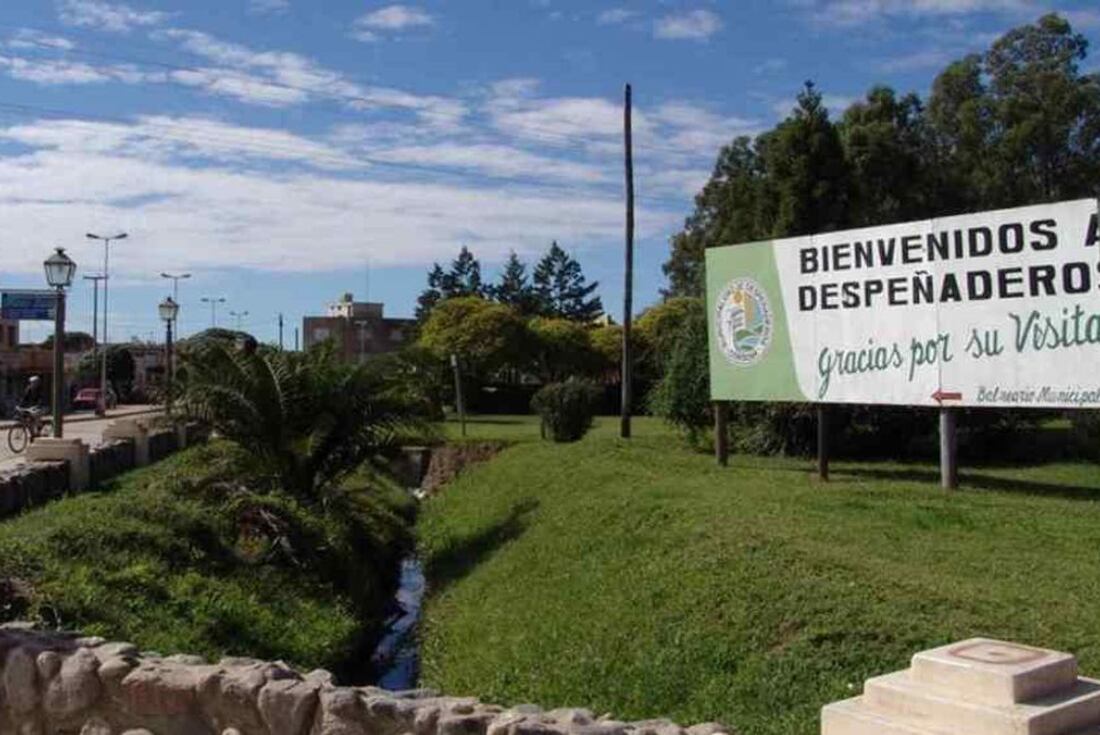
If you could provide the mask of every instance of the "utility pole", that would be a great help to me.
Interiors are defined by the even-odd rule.
[[[98,300],[99,282],[106,279],[104,275],[100,274],[98,275],[89,275],[83,276],[84,280],[89,280],[93,282],[93,365],[97,364],[96,361],[100,349],[98,329]]]
[[[108,326],[108,296],[109,274],[109,248],[111,242],[128,238],[128,233],[124,232],[108,237],[101,236],[94,233],[86,233],[86,239],[102,241],[104,245],[103,294],[103,332],[102,339],[103,345],[101,361],[100,389],[99,402],[97,410],[101,415],[105,414],[107,406],[107,370],[109,339]]]
[[[631,438],[632,368],[632,346],[631,342],[632,320],[633,253],[634,243],[634,188],[632,132],[632,89],[630,84],[626,84],[624,94],[624,136],[626,207],[625,236],[625,272],[622,343],[621,388],[621,421],[620,434],[623,439]]]
[[[284,325],[284,321],[283,314],[280,312],[278,316],[278,340],[279,350],[283,351],[284,347],[283,336]]]
[[[451,364],[453,369],[456,399],[456,410],[459,415],[461,426],[461,435],[466,438],[466,418],[459,360],[457,354],[451,353]]]
[[[203,303],[209,303],[211,310],[211,328],[216,328],[217,324],[217,305],[220,303],[225,304],[227,300],[223,297],[203,297],[199,300]]]

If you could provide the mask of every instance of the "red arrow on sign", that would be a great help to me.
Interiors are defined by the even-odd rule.
[[[936,401],[941,404],[945,401],[961,401],[963,397],[962,393],[958,392],[948,392],[938,388],[937,391],[933,393],[931,397]]]

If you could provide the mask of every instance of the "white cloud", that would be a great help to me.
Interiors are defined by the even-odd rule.
[[[764,61],[753,68],[753,73],[757,75],[767,75],[777,73],[783,71],[788,67],[788,63],[786,59],[778,58],[772,58]]]
[[[1090,9],[1085,9],[1081,10],[1059,10],[1058,12],[1066,18],[1076,30],[1087,29],[1085,30],[1100,29],[1100,10]]]
[[[1041,7],[1035,0],[820,0],[816,2],[810,1],[800,5],[813,7],[813,18],[824,24],[843,26],[854,26],[889,17],[907,17],[911,18],[928,17],[961,16],[983,13],[1014,13],[1035,11]]]
[[[415,28],[432,26],[435,21],[432,15],[421,8],[405,5],[395,4],[383,7],[360,16],[353,22],[352,37],[362,41],[370,42],[378,40],[386,33],[393,33]]]
[[[680,14],[667,15],[654,22],[654,34],[657,38],[672,40],[706,40],[719,31],[723,25],[719,16],[710,10],[697,9]]]
[[[233,133],[211,121],[155,119],[136,122],[137,132],[123,126],[51,121],[0,129],[0,138],[16,139],[34,148],[30,153],[0,158],[0,218],[11,224],[8,234],[13,247],[5,251],[5,269],[22,273],[39,272],[42,242],[71,242],[87,229],[122,227],[140,247],[133,247],[118,264],[120,279],[158,272],[165,264],[198,271],[231,267],[275,271],[328,271],[360,266],[366,254],[376,266],[420,266],[452,255],[457,243],[469,242],[486,261],[503,258],[510,248],[534,253],[552,238],[597,247],[618,242],[621,235],[621,203],[618,191],[603,194],[587,189],[565,192],[506,184],[478,187],[465,180],[449,186],[431,178],[391,180],[313,171],[248,170],[228,165],[183,165],[167,152],[128,146],[153,124],[195,128],[195,145],[208,151],[205,136],[253,141],[259,136],[275,150],[304,144],[304,155],[328,155],[325,150],[312,151],[308,142],[281,138],[277,133],[245,129]],[[681,214],[644,208],[639,213],[639,236],[655,236],[675,226]]]
[[[249,0],[248,10],[251,14],[258,15],[274,15],[286,13],[290,8],[290,4],[289,0]]]
[[[638,11],[620,7],[605,10],[599,13],[596,18],[597,25],[616,25],[625,23],[635,18],[639,15]]]
[[[34,29],[23,28],[18,30],[5,42],[0,43],[0,47],[19,50],[44,48],[65,51],[75,49],[75,44],[67,38],[50,35]]]
[[[152,81],[164,75],[148,75],[130,65],[91,65],[86,63],[61,59],[26,58],[0,54],[0,69],[13,78],[42,85],[76,85],[116,82],[134,84],[146,81]]]
[[[886,73],[903,73],[943,67],[957,55],[943,49],[934,48],[882,60],[875,64],[879,71]]]
[[[118,3],[110,3],[103,0],[61,0],[59,6],[59,16],[62,22],[69,25],[93,28],[98,30],[121,33],[126,33],[137,28],[158,25],[168,17],[164,12],[139,10],[130,6]]]

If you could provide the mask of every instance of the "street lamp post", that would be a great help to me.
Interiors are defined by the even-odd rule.
[[[229,315],[236,320],[236,326],[238,332],[242,331],[243,327],[243,321],[249,314],[248,310],[241,312],[231,311]]]
[[[43,262],[47,283],[56,290],[53,356],[53,382],[52,389],[53,437],[63,438],[63,397],[64,375],[64,332],[65,310],[65,289],[71,285],[77,266],[65,253],[64,249],[56,248],[55,252]]]
[[[103,293],[103,345],[101,359],[100,392],[98,401],[97,412],[101,415],[105,413],[107,401],[107,369],[109,338],[108,333],[108,292],[109,270],[109,247],[111,242],[128,238],[128,233],[123,232],[113,236],[106,237],[91,233],[86,233],[87,239],[102,241],[104,246]]]
[[[176,306],[177,317],[174,317],[173,325],[178,336],[178,323],[174,320],[178,319],[179,302],[179,281],[192,278],[192,273],[173,274],[162,272],[160,277],[173,280],[173,293],[172,298]]]
[[[172,415],[173,384],[174,378],[173,351],[173,326],[178,314],[179,307],[172,297],[167,297],[158,307],[159,316],[166,323],[166,351],[165,374],[166,382],[165,401],[166,413],[168,417]]]
[[[99,282],[106,279],[102,274],[84,275],[83,280],[88,280],[93,282],[93,365],[97,364],[96,359],[100,348],[98,330],[98,302]]]
[[[226,299],[223,297],[202,297],[200,302],[209,304],[211,309],[211,328],[216,328],[217,324],[217,305],[226,303]]]

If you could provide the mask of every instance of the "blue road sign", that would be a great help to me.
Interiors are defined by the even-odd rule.
[[[55,319],[56,294],[51,291],[19,290],[21,291],[5,291],[0,294],[0,318],[7,320],[34,321],[51,321]]]

